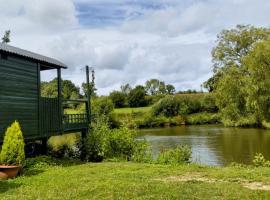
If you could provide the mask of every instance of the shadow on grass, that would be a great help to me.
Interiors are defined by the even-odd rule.
[[[28,176],[26,177],[33,176],[40,174],[44,172],[48,169],[52,167],[57,167],[55,166],[62,167],[68,167],[85,164],[86,162],[81,161],[76,159],[62,158],[58,158],[47,156],[38,156],[38,157],[26,159],[26,165],[23,170],[21,174],[23,176]]]
[[[11,182],[3,180],[0,180],[0,194],[3,193],[7,192],[8,190],[15,189],[21,186],[21,184]]]

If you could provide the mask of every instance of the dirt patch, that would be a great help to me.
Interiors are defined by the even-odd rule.
[[[254,190],[261,190],[270,191],[270,185],[260,182],[245,182],[247,183],[242,183],[242,186],[249,189]]]
[[[210,178],[199,173],[187,173],[180,176],[171,176],[163,178],[153,179],[157,181],[170,182],[195,182],[214,183],[219,182],[232,183],[236,183],[242,185],[242,186],[251,190],[261,190],[270,191],[270,185],[262,182],[250,182],[247,180],[242,179],[224,180],[220,179]]]
[[[210,183],[213,183],[217,181],[218,180],[210,178],[203,176],[201,175],[203,174],[195,173],[189,173],[185,174],[181,176],[171,176],[164,178],[158,179],[154,179],[158,181],[171,182],[181,182],[198,181]]]

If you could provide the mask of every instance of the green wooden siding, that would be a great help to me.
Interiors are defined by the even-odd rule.
[[[0,59],[0,138],[2,139],[4,133],[6,129],[14,120],[18,120],[21,125],[23,133],[25,138],[30,138],[37,137],[39,133],[38,101],[38,76],[37,63],[17,58],[10,56],[6,59]]]
[[[42,97],[40,103],[40,111],[41,109],[40,116],[40,125],[41,131],[40,131],[43,137],[47,137],[52,135],[56,135],[57,134],[62,133],[62,121],[60,113],[61,113],[60,109],[59,102],[58,98],[46,98]]]

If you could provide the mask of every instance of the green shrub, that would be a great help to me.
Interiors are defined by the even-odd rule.
[[[110,158],[116,157],[121,158],[123,158],[127,160],[130,160],[134,150],[136,141],[135,140],[135,131],[129,129],[125,126],[123,126],[118,129],[114,129],[108,132],[108,134],[103,138],[105,138],[104,151],[105,157]]]
[[[122,108],[126,106],[127,104],[127,95],[125,93],[118,91],[114,91],[110,93],[110,96],[109,96],[113,103],[115,108]]]
[[[186,117],[186,124],[192,125],[203,124],[211,124],[218,123],[220,122],[220,118],[219,114],[213,113],[208,113],[202,112],[204,113],[199,113],[191,114],[187,116]]]
[[[86,160],[96,162],[102,161],[105,156],[105,137],[110,134],[110,130],[107,122],[106,119],[102,118],[100,119],[98,119],[98,121],[93,123],[91,129],[90,129],[84,142],[85,146],[86,156]]]
[[[0,155],[0,163],[7,165],[23,165],[25,158],[25,154],[24,147],[25,145],[23,136],[20,125],[16,120],[10,127],[6,130],[3,143],[2,148]]]
[[[131,159],[132,161],[142,163],[151,163],[153,160],[152,149],[150,147],[149,143],[144,140],[145,141],[136,141],[136,143],[134,147],[133,152]]]
[[[180,104],[180,103],[176,97],[172,96],[166,96],[166,97],[157,102],[152,108],[153,113],[155,116],[162,115],[166,116],[167,117],[177,116],[179,114]]]
[[[88,161],[100,161],[104,159],[113,158],[120,158],[130,160],[134,150],[136,143],[135,137],[136,135],[134,131],[129,129],[125,126],[123,126],[117,129],[110,129],[108,123],[107,119],[99,119],[98,121],[92,124],[92,127],[88,134],[85,142],[86,152],[86,156]]]
[[[252,161],[254,166],[259,167],[270,167],[270,161],[265,159],[263,155],[261,153],[257,153],[254,157],[253,161]]]
[[[94,99],[91,106],[92,110],[92,114],[97,117],[98,116],[103,115],[107,116],[113,111],[114,107],[112,100],[108,97],[101,97]]]
[[[169,149],[165,150],[159,154],[156,160],[156,163],[161,164],[180,164],[189,163],[191,158],[191,151],[190,147],[186,146],[180,146],[174,149]]]
[[[216,107],[215,99],[214,95],[210,93],[211,94],[205,94],[205,95],[202,99],[201,105],[202,107],[202,111],[213,113],[217,112],[218,110],[217,105]]]

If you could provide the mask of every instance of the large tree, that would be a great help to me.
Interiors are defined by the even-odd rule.
[[[145,88],[148,94],[150,95],[154,95],[158,94],[160,87],[160,81],[157,79],[151,79],[147,81],[146,80],[145,87]]]
[[[76,87],[74,83],[73,83],[69,80],[62,80],[62,97],[65,99],[78,99],[80,96],[79,90],[80,91],[79,87]],[[49,97],[54,98],[58,96],[57,87],[57,78],[56,78],[51,81],[47,82],[42,82],[41,85],[41,95],[45,97]]]
[[[270,40],[257,43],[253,49],[243,60],[243,62],[248,72],[246,76],[248,80],[246,89],[247,93],[246,95],[247,99],[247,108],[255,112],[256,117],[258,121],[269,121],[270,119]]]
[[[240,68],[243,66],[242,63],[243,57],[247,55],[252,49],[256,43],[260,41],[270,39],[270,29],[266,28],[259,28],[247,25],[237,25],[236,28],[231,29],[227,30],[223,30],[217,37],[217,43],[216,47],[212,51],[213,69],[214,75],[204,83],[204,86],[210,91],[214,90],[218,81],[224,74],[224,70],[231,67],[235,67]]]
[[[145,98],[146,94],[145,88],[143,86],[139,85],[137,86],[133,89],[132,89],[128,95],[128,102],[130,107],[142,107],[147,105],[147,102]]]

